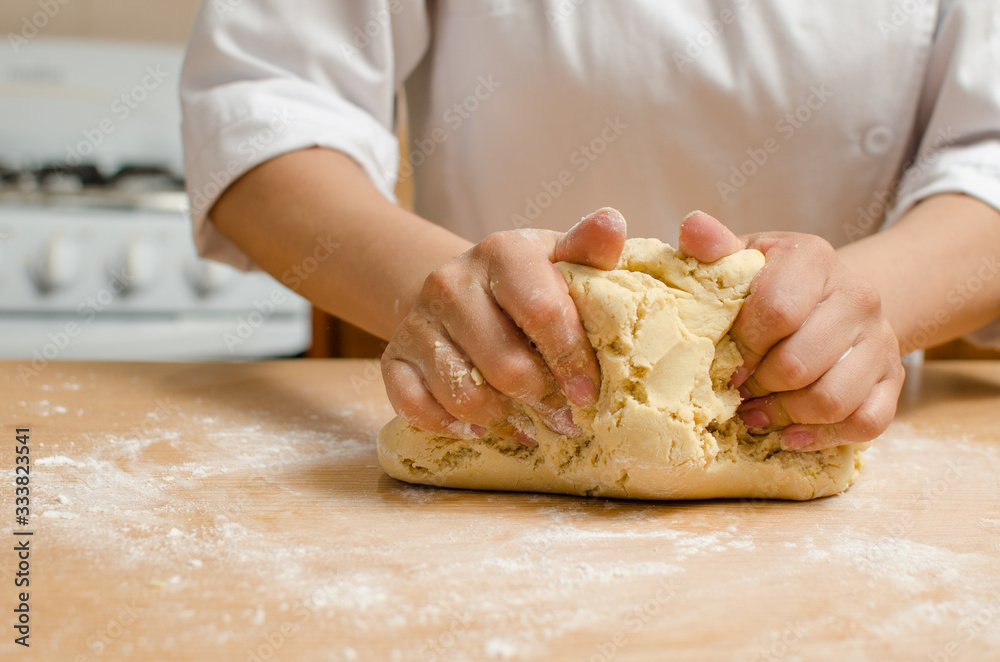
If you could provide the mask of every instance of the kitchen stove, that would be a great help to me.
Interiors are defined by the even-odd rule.
[[[96,41],[37,38],[0,64],[0,254],[0,357],[29,359],[35,370],[54,359],[170,360],[298,355],[310,344],[310,304],[264,273],[243,273],[224,265],[198,258],[193,245],[182,176],[177,88],[183,52],[182,48]]]

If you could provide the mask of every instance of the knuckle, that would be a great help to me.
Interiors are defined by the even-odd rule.
[[[593,350],[584,336],[575,336],[568,332],[550,338],[548,343],[543,349],[543,354],[547,365],[553,375],[566,376],[585,370],[588,365],[597,360],[587,356],[585,352],[589,349],[592,355]]]
[[[524,330],[533,336],[554,337],[558,340],[564,326],[569,316],[572,303],[568,296],[553,292],[539,293],[532,294],[528,302],[530,306],[523,316],[522,322]]]
[[[432,394],[448,413],[463,421],[478,421],[481,417],[481,411],[488,402],[486,390],[475,388],[471,375],[475,367],[447,346],[442,352],[429,346],[427,351],[432,363],[434,373],[428,381]]]
[[[809,234],[800,239],[797,235],[796,242],[805,240],[812,250],[824,258],[829,259],[836,257],[836,251],[830,242],[819,236]]]
[[[396,349],[392,340],[390,342],[386,349],[380,357],[380,369],[384,379],[388,385],[393,376],[396,358],[395,353]]]
[[[853,436],[862,441],[868,441],[878,436],[888,425],[891,418],[891,412],[883,412],[880,408],[867,406],[860,408],[851,418],[851,423],[855,433]]]
[[[481,412],[482,400],[461,390],[461,392],[452,392],[450,400],[445,408],[448,412],[456,418],[468,422],[480,422],[482,418]]]
[[[421,327],[413,315],[408,315],[396,328],[392,336],[383,353],[383,370],[386,365],[386,360],[399,358],[403,357],[414,344],[419,336]]]
[[[817,388],[811,393],[812,407],[817,423],[835,423],[846,419],[851,414],[851,410],[843,396],[838,390],[827,388]]]
[[[445,407],[448,412],[457,418],[469,422],[482,422],[489,415],[489,399],[485,393],[465,383],[465,379],[458,381],[452,381],[451,386]]]
[[[898,399],[907,376],[906,368],[901,363],[894,367],[893,373],[890,378],[893,388],[894,396]]]
[[[851,294],[852,302],[856,308],[866,316],[877,315],[881,314],[882,305],[881,298],[877,290],[869,284],[865,283],[860,286],[852,289]]]
[[[387,393],[395,406],[395,397],[403,391],[403,386],[406,382],[406,374],[407,368],[404,361],[397,356],[391,356],[388,351],[382,354],[380,361],[380,366],[381,372]]]
[[[392,403],[398,415],[410,424],[423,429],[437,429],[435,418],[429,415],[424,406],[423,400],[414,388],[402,388],[396,390]]]
[[[887,318],[883,317],[882,322],[881,332],[887,343],[893,350],[892,355],[894,360],[898,363],[902,360],[901,359],[899,352],[900,343],[895,330]]]
[[[781,381],[770,390],[795,390],[804,388],[814,381],[808,367],[801,358],[791,351],[780,349],[773,352],[774,372],[778,375],[778,379],[772,378],[768,381]],[[761,384],[765,386],[771,388],[769,384]]]
[[[736,344],[737,349],[744,358],[745,362],[745,367],[756,366],[763,358],[763,350],[758,349],[767,345],[764,342],[763,334],[758,326],[754,324],[745,323],[738,326],[736,324],[730,332],[730,335]]]
[[[787,295],[774,294],[763,297],[760,303],[760,312],[761,330],[766,329],[776,333],[788,334],[798,328],[801,322],[795,301]]]
[[[895,332],[890,323],[887,319],[883,318],[879,327],[876,332],[876,337],[882,344],[887,357],[893,364],[901,364],[900,349],[900,344]]]
[[[498,251],[502,251],[510,238],[507,232],[496,232],[488,235],[478,242],[471,250],[471,254],[480,257],[489,257],[495,255]]]
[[[525,238],[520,233],[512,231],[502,231],[489,234],[468,251],[471,257],[483,264],[490,265],[491,269],[510,260],[515,260],[525,252]]]
[[[432,302],[440,301],[447,303],[452,302],[457,299],[458,283],[459,279],[455,272],[455,268],[450,265],[444,265],[429,274],[425,280],[421,294],[423,298]]]
[[[495,357],[489,369],[489,380],[492,386],[506,395],[522,402],[534,402],[541,398],[546,392],[544,377],[535,362],[526,357],[510,353],[501,353]]]
[[[413,341],[413,331],[408,323],[403,323],[397,327],[392,336],[383,353],[383,357],[387,356],[392,357],[400,356]]]

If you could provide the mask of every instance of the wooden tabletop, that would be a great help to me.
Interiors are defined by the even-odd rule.
[[[856,485],[841,496],[806,503],[747,501],[645,503],[545,495],[465,492],[407,485],[386,477],[377,465],[374,446],[377,430],[391,416],[375,361],[302,361],[244,364],[53,363],[22,381],[15,362],[0,362],[0,496],[8,542],[30,538],[30,590],[13,586],[19,562],[9,542],[0,556],[3,660],[599,660],[998,660],[1000,648],[1000,363],[941,363],[911,371],[897,420],[868,453],[868,467]],[[30,429],[30,515],[27,527],[14,525],[16,428]],[[29,590],[30,650],[15,644],[12,614],[21,590]]]

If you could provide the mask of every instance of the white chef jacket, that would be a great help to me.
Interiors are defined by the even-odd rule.
[[[207,212],[227,184],[256,165],[283,153],[318,145],[350,155],[390,200],[398,177],[413,177],[417,213],[475,242],[491,232],[527,226],[565,230],[594,208],[613,205],[625,214],[631,235],[675,241],[680,220],[693,208],[714,214],[738,233],[768,230],[808,231],[840,246],[892,222],[923,197],[945,192],[964,192],[1000,209],[1000,3],[995,0],[850,0],[809,4],[790,0],[383,0],[206,0],[193,33],[182,78],[185,162],[196,242],[201,254],[250,270],[254,263],[208,223]],[[411,140],[409,159],[401,165],[395,131],[398,92],[405,88]]]

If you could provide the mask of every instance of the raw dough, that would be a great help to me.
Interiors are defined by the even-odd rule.
[[[781,451],[778,433],[751,435],[735,412],[741,398],[727,382],[742,358],[727,333],[748,292],[751,281],[764,264],[764,255],[749,249],[704,265],[655,239],[629,239],[617,268],[609,272],[563,262],[556,265],[566,280],[602,369],[602,384],[598,402],[593,408],[573,408],[574,421],[584,432],[572,439],[547,429],[532,409],[523,408],[536,425],[538,447],[528,447],[491,435],[472,441],[445,438],[421,431],[396,418],[380,430],[378,448],[380,463],[388,474],[403,481],[458,488],[547,492],[638,499],[695,499],[733,497],[759,497],[804,500],[840,493],[854,481],[863,465],[863,443],[803,454]]]

